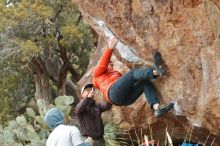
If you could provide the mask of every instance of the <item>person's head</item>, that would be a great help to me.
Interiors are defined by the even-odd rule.
[[[63,124],[64,124],[64,115],[62,111],[57,108],[53,108],[49,110],[48,110],[45,116],[44,115],[44,120],[48,126],[48,127],[53,129],[57,127],[58,125]]]
[[[82,87],[81,91],[81,95],[84,99],[86,97],[91,93],[89,92],[94,92],[95,88],[94,88],[93,84],[86,84],[86,85]],[[94,97],[94,94],[93,95]]]

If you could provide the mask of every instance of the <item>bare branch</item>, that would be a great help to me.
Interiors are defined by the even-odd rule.
[[[63,4],[61,3],[59,8],[57,12],[50,18],[51,21],[55,23],[55,21],[59,14],[62,12]]]

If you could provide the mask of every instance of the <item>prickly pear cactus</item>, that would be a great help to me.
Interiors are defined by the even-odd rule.
[[[0,146],[2,145],[11,146],[45,146],[46,144],[46,140],[50,133],[50,129],[49,129],[44,121],[43,117],[46,113],[48,109],[55,107],[55,106],[62,110],[64,114],[66,119],[70,119],[69,112],[70,114],[71,107],[70,105],[74,102],[74,98],[71,96],[60,96],[55,99],[55,105],[46,105],[46,100],[42,99],[37,100],[37,104],[40,111],[36,111],[30,107],[27,108],[25,113],[19,116],[14,120],[8,122],[6,127],[2,127],[4,126],[0,125]]]

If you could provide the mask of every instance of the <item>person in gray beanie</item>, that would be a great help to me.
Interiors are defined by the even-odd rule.
[[[64,115],[61,110],[60,110],[57,108],[53,108],[49,110],[48,111],[44,118],[45,123],[47,124],[49,128],[53,129],[48,138],[46,144],[46,146],[91,146],[93,145],[93,141],[92,138],[88,137],[85,141],[85,142],[82,140],[80,132],[78,128],[74,126],[69,126],[64,124]]]

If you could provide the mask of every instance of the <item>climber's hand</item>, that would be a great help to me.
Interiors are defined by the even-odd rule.
[[[108,41],[108,48],[110,49],[114,49],[116,44],[117,44],[118,40],[116,37],[112,37],[114,38],[110,38]]]

